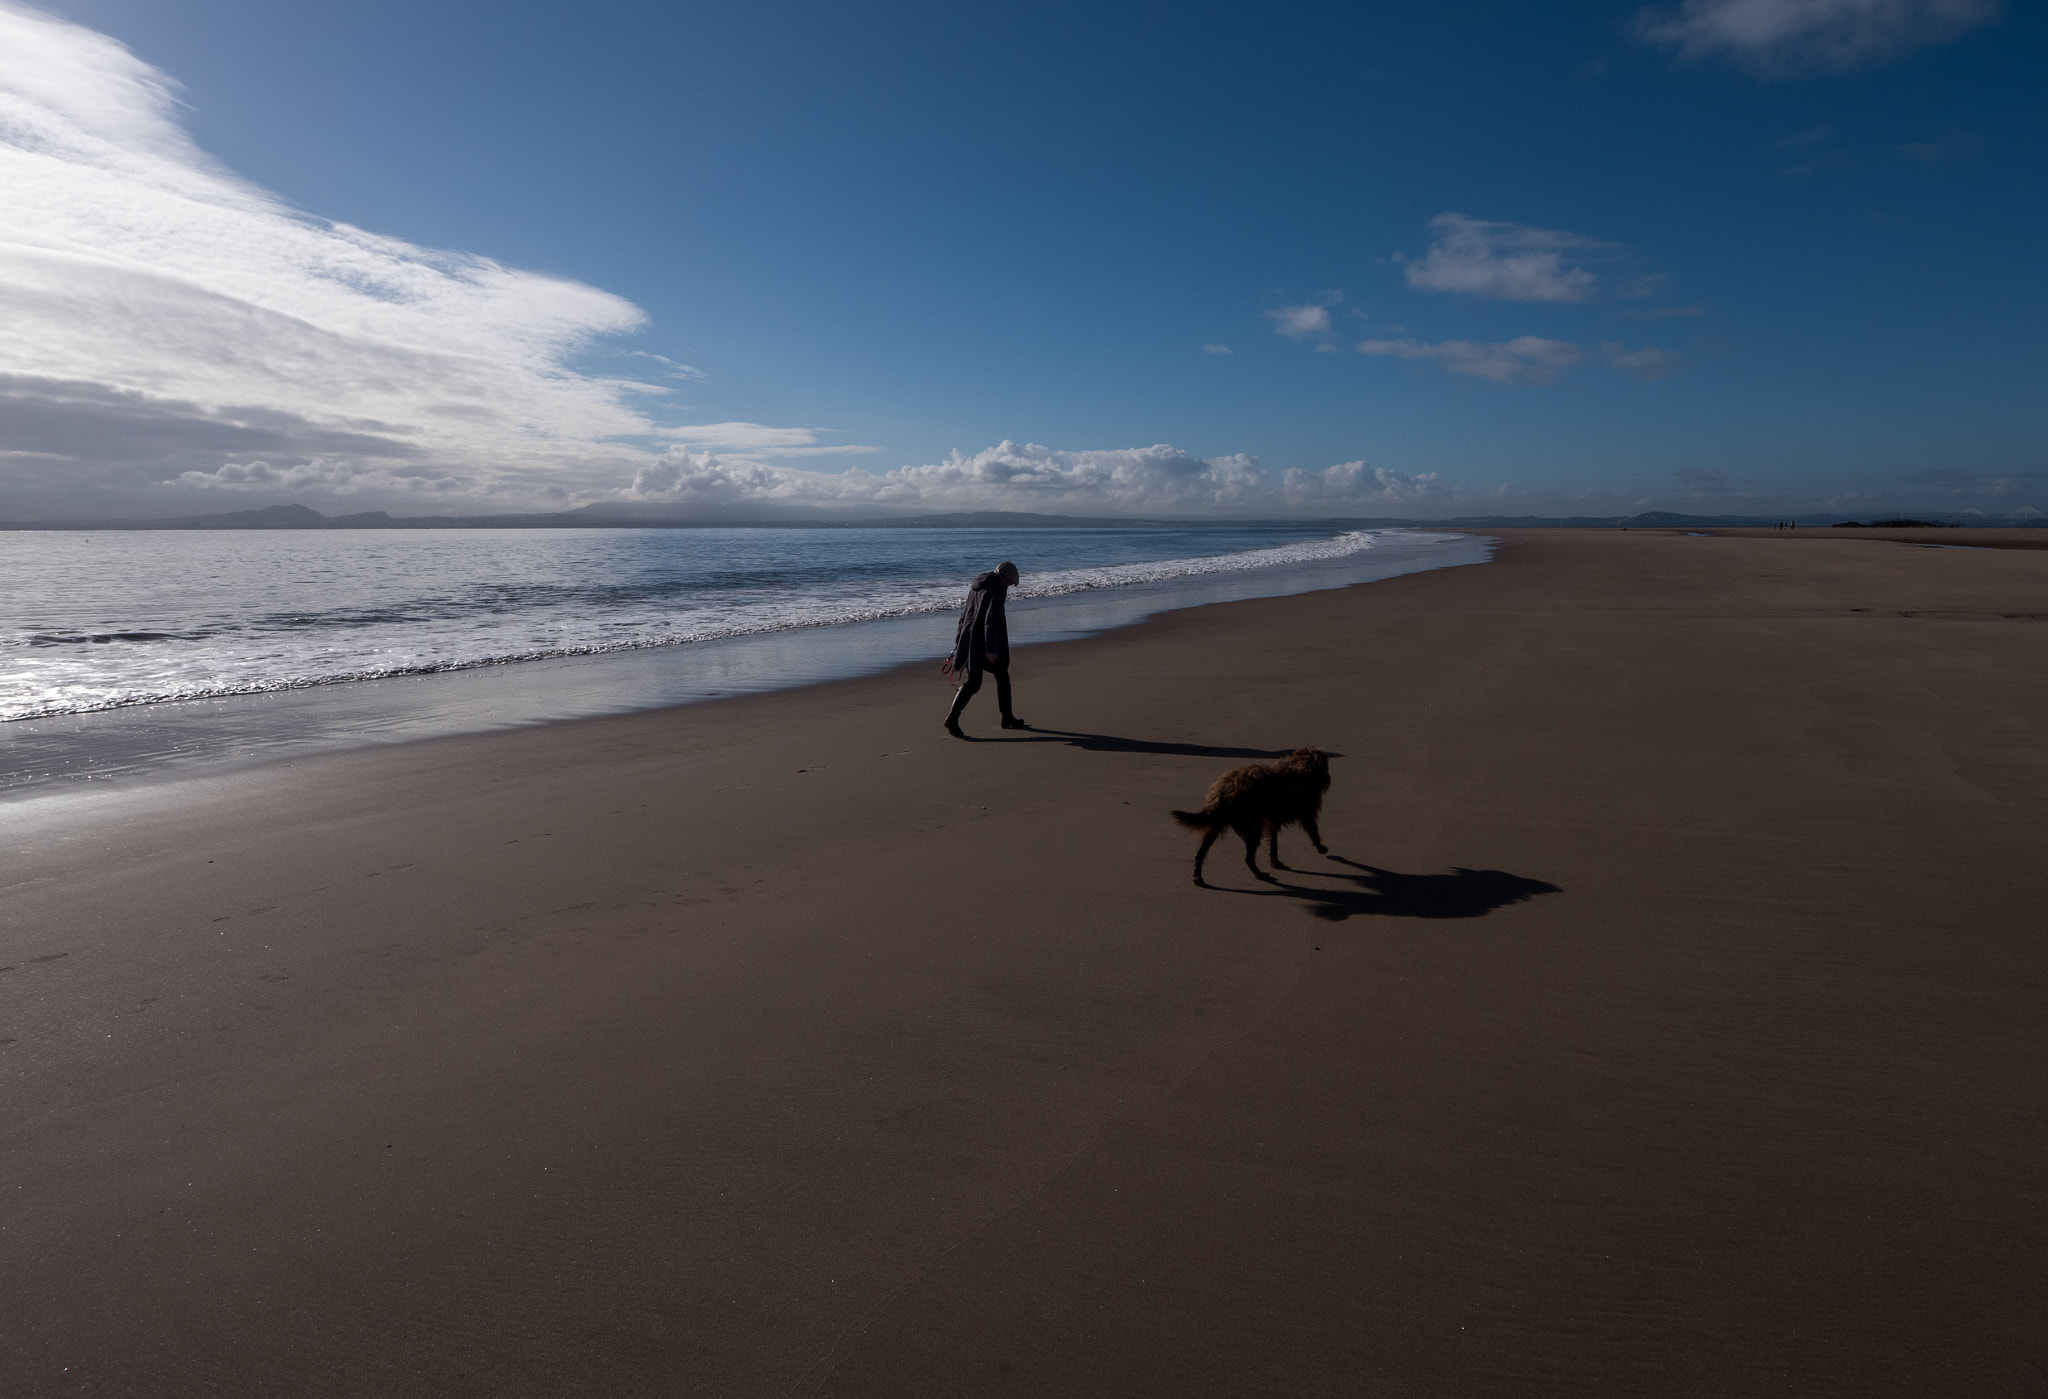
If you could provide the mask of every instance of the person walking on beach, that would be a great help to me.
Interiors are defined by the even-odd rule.
[[[1011,684],[1008,671],[1009,654],[1005,605],[1007,590],[1019,582],[1019,573],[1014,563],[1005,561],[992,571],[974,577],[959,620],[952,654],[942,669],[959,683],[956,696],[944,726],[953,737],[965,737],[958,723],[960,715],[981,686],[985,673],[994,673],[1003,729],[1021,729],[1029,727],[1013,713]]]

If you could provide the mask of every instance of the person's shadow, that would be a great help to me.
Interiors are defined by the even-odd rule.
[[[1167,742],[1035,727],[1029,729],[1008,731],[992,741],[1019,743],[1063,743],[1089,752],[1149,754],[1211,758],[1278,759],[1290,756],[1294,749],[1274,750]],[[1330,753],[1331,758],[1343,757],[1338,753]]]
[[[1557,885],[1496,870],[1476,870],[1459,867],[1446,874],[1420,875],[1398,873],[1336,856],[1326,858],[1363,873],[1347,874],[1317,870],[1287,869],[1283,874],[1345,881],[1343,885],[1329,888],[1288,883],[1227,891],[1255,896],[1291,898],[1308,904],[1314,917],[1333,922],[1356,916],[1456,919],[1481,917],[1500,907],[1525,902],[1534,896],[1562,892]]]

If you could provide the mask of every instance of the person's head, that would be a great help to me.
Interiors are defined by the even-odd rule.
[[[1019,583],[1020,574],[1014,562],[1004,561],[998,567],[996,571],[997,575],[1006,587],[1014,587]]]

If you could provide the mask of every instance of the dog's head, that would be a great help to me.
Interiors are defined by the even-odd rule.
[[[1291,756],[1290,763],[1304,769],[1312,774],[1327,787],[1329,777],[1329,755],[1322,750],[1309,746],[1296,748]]]

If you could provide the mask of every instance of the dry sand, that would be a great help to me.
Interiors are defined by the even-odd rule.
[[[1861,526],[1804,528],[1781,531],[1764,528],[1710,528],[1706,531],[1673,531],[1684,534],[1704,532],[1727,537],[1770,537],[1843,542],[1901,542],[1948,548],[2048,549],[2048,528],[1989,528],[1925,527],[1890,529]]]
[[[1496,563],[1199,611],[1019,655],[1018,708],[1045,732],[998,736],[989,696],[968,711],[974,744],[943,739],[944,685],[924,670],[710,705],[346,755],[98,800],[1,808],[0,1391],[8,1395],[2020,1395],[2048,1387],[2048,1008],[2041,858],[2048,845],[2048,555],[1867,541],[1508,530]],[[1285,835],[1283,886],[1258,887],[1220,844],[1206,892],[1188,882],[1194,838],[1167,820],[1224,767],[1305,742],[1342,753],[1322,827],[1338,862]]]

